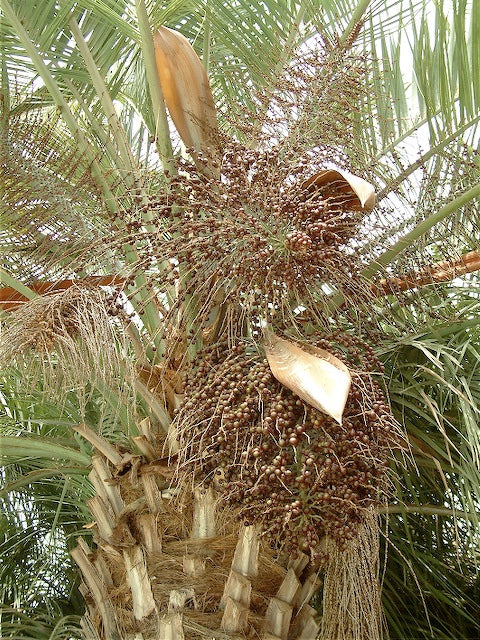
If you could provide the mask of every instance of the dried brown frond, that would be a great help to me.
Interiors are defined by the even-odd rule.
[[[128,348],[120,324],[111,317],[119,311],[111,308],[107,296],[98,289],[72,286],[66,290],[43,297],[37,296],[12,313],[7,326],[3,330],[0,341],[0,362],[2,366],[16,365],[18,369],[32,385],[40,378],[47,393],[52,397],[62,399],[68,391],[73,390],[81,395],[90,392],[94,385],[106,386],[115,385],[118,389],[126,391],[133,379],[132,367],[128,354]]]
[[[480,251],[476,250],[464,254],[457,259],[434,263],[417,271],[406,274],[400,278],[396,277],[384,278],[377,285],[373,285],[372,289],[375,295],[379,296],[383,294],[394,294],[402,291],[406,291],[440,282],[445,282],[480,270]]]
[[[125,285],[125,279],[118,276],[88,276],[84,280],[80,279],[77,281],[70,279],[63,280],[55,282],[44,281],[28,282],[28,288],[32,291],[40,295],[50,294],[56,291],[62,291],[74,286],[109,286],[116,287]],[[21,306],[26,302],[28,302],[28,298],[12,287],[2,287],[0,290],[0,310],[11,311]]]
[[[376,295],[387,293],[395,297],[392,302],[393,308],[411,310],[412,327],[438,320],[462,319],[463,310],[455,306],[450,289],[441,283],[457,277],[461,277],[475,269],[475,253],[480,247],[480,211],[476,202],[472,201],[450,216],[435,224],[413,243],[406,247],[386,269],[379,272],[371,286]],[[387,199],[384,193],[399,186],[395,179],[388,183],[386,189],[378,195],[381,205],[363,221],[357,249],[360,260],[366,264],[374,262],[376,257],[419,224],[477,183],[480,175],[475,159],[476,152],[462,142],[458,141],[442,149],[442,171],[438,171],[431,160],[419,158],[415,171],[409,177],[403,177],[402,189]],[[387,312],[389,323],[396,323],[396,313]],[[396,175],[402,177],[403,167],[399,165]],[[408,319],[408,314],[400,315],[401,321]]]

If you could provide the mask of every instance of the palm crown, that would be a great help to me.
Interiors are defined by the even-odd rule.
[[[2,2],[2,268],[2,460],[2,637],[76,637],[86,599],[83,633],[90,637],[169,637],[213,637],[208,632],[245,633],[249,624],[268,637],[312,637],[321,629],[324,638],[381,637],[385,632],[378,600],[378,549],[383,559],[383,607],[392,638],[470,637],[478,631],[475,612],[479,469],[478,414],[477,247],[479,52],[480,5],[475,2],[438,3],[432,12],[424,3],[328,2],[223,3],[65,2]],[[79,532],[94,515],[95,557]],[[408,50],[414,77],[401,68],[400,52]],[[205,558],[217,559],[220,548],[224,559],[205,573]],[[287,572],[286,550],[298,559]],[[96,589],[103,586],[110,594],[105,604]],[[69,551],[82,571],[81,588]]]

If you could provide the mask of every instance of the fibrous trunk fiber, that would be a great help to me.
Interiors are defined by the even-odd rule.
[[[255,525],[245,526],[212,490],[193,486],[178,493],[170,488],[168,464],[159,464],[147,432],[137,443],[145,455],[121,455],[97,435],[94,443],[100,455],[94,456],[90,479],[97,493],[88,504],[94,520],[92,549],[82,537],[72,554],[84,577],[81,587],[88,607],[82,624],[86,640],[207,640],[221,638],[263,638],[267,640],[312,640],[318,636],[320,625],[316,612],[309,603],[320,582],[317,573],[309,568],[309,559],[303,552],[292,558],[281,558],[263,542]]]

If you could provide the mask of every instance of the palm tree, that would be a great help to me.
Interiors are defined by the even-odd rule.
[[[478,243],[479,4],[473,0],[422,2],[359,0],[225,3],[209,0],[147,4],[144,0],[1,0],[2,220],[0,312],[2,505],[1,528],[1,637],[114,639],[260,637],[275,639],[472,638],[478,634],[479,414]]]

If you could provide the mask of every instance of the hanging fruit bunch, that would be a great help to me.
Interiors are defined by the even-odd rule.
[[[251,142],[238,142],[218,130],[213,98],[203,66],[184,36],[162,27],[155,36],[157,67],[167,107],[189,155],[177,162],[175,173],[169,176],[169,189],[155,197],[149,205],[152,226],[146,231],[141,221],[130,221],[127,226],[132,234],[126,240],[141,252],[142,243],[158,252],[173,268],[160,284],[171,301],[165,311],[167,335],[173,325],[197,341],[211,325],[214,309],[220,305],[241,308],[249,330],[259,335],[263,320],[283,330],[296,323],[295,310],[298,305],[307,306],[316,324],[324,324],[327,318],[321,307],[328,304],[332,289],[348,298],[351,304],[363,302],[372,295],[368,287],[361,286],[361,260],[355,250],[363,221],[375,206],[374,186],[349,171],[349,162],[344,153],[326,143],[313,150],[305,144],[290,144],[284,134],[273,144],[270,126],[264,126]],[[302,76],[319,61],[309,59],[298,65],[297,75],[293,74],[286,93],[309,93],[313,84]],[[358,79],[347,74],[344,91],[362,93]],[[344,136],[348,138],[351,127],[345,120],[345,109],[342,105]],[[332,79],[322,90],[324,98],[335,84]],[[267,110],[262,117],[265,123],[271,118]],[[168,287],[175,287],[175,296],[169,296]],[[334,119],[340,117],[330,103]],[[330,73],[324,64],[323,75]]]
[[[205,351],[201,363],[188,378],[185,389],[185,402],[177,414],[182,454],[181,471],[194,474],[196,480],[216,488],[247,523],[260,523],[265,534],[272,542],[290,554],[300,550],[309,551],[316,563],[325,561],[321,539],[327,535],[335,540],[341,550],[355,536],[365,513],[373,506],[380,506],[388,492],[387,458],[395,438],[395,428],[387,402],[379,384],[371,373],[380,374],[382,369],[369,344],[349,334],[336,333],[322,338],[317,336],[308,344],[317,346],[312,353],[291,342],[269,335],[264,358],[250,342],[241,342],[229,348],[225,341]],[[350,365],[352,373],[339,361],[339,356]],[[322,349],[328,345],[329,354]]]
[[[190,274],[183,290],[184,296],[199,295],[205,312],[209,309],[213,297],[241,304],[250,316],[276,318],[290,305],[293,299],[310,301],[326,298],[321,286],[325,281],[340,291],[351,290],[349,283],[359,277],[360,265],[350,245],[365,213],[372,208],[374,201],[373,188],[363,180],[344,171],[322,170],[312,176],[312,163],[296,164],[293,158],[285,157],[278,149],[263,151],[248,149],[237,143],[230,143],[225,150],[221,167],[221,179],[200,173],[190,164],[182,162],[171,186],[177,190],[174,208],[168,193],[156,200],[154,211],[163,235],[151,238],[165,257],[176,262],[179,271]],[[360,288],[355,294],[357,299],[365,297],[366,292]]]

